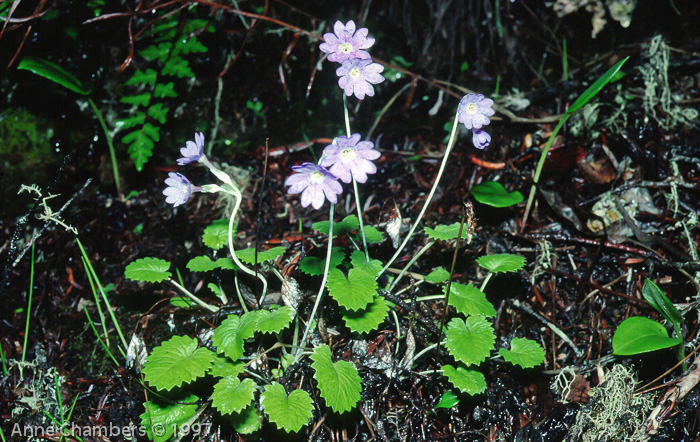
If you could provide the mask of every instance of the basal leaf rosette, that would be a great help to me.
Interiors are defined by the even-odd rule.
[[[169,390],[185,383],[189,383],[200,377],[204,376],[214,360],[214,354],[206,348],[198,348],[198,343],[196,339],[185,336],[175,336],[154,349],[143,368],[145,379],[149,384],[160,390]]]
[[[493,255],[488,255],[480,257],[476,260],[479,266],[494,273],[509,272],[514,272],[523,268],[525,264],[525,258],[519,255],[509,254],[495,254]]]
[[[276,424],[276,426],[288,432],[298,432],[302,426],[306,425],[312,416],[313,406],[313,402],[308,393],[298,388],[287,395],[283,386],[276,382],[272,382],[261,395],[261,403],[270,421]]]
[[[470,395],[474,395],[482,393],[486,390],[487,385],[484,375],[479,371],[467,369],[464,365],[459,364],[455,367],[449,365],[445,365],[442,367],[444,375],[447,377],[451,384],[462,392]]]
[[[158,258],[150,257],[138,259],[137,260],[127,265],[125,269],[125,278],[136,281],[156,283],[170,278],[172,275],[168,270],[171,264],[167,261]]]
[[[256,385],[254,381],[247,378],[242,381],[233,375],[220,380],[214,387],[212,398],[212,405],[222,414],[238,413],[245,409],[253,400],[256,389]]]
[[[369,263],[365,262],[364,253],[356,251],[351,255],[351,262],[353,266],[349,271],[347,277],[341,270],[336,268],[329,271],[326,285],[330,295],[345,309],[354,311],[366,308],[372,301],[378,287],[378,283],[375,279],[381,267],[381,261],[371,259]]]
[[[149,439],[155,442],[165,442],[171,439],[175,430],[181,427],[189,421],[196,412],[199,406],[197,403],[199,398],[191,393],[189,396],[184,396],[171,403],[163,403],[151,401],[143,404],[146,411],[140,415],[142,428],[143,426]]]
[[[314,361],[312,365],[316,373],[315,379],[317,380],[319,389],[328,406],[332,408],[335,413],[343,413],[350,410],[355,407],[361,396],[361,379],[356,368],[349,362],[341,360],[333,363],[331,359],[331,351],[329,345],[322,345],[314,350],[314,352],[309,358]]]
[[[210,368],[207,374],[213,377],[223,378],[231,376],[236,376],[244,371],[245,367],[245,363],[241,362],[233,362],[228,357],[220,355],[216,355]]]
[[[544,350],[538,343],[532,340],[524,338],[513,338],[511,341],[511,346],[510,350],[503,348],[499,349],[499,354],[503,357],[505,361],[524,368],[532,368],[544,362]]]
[[[375,294],[372,301],[363,309],[352,311],[344,311],[343,318],[347,327],[354,333],[368,333],[378,329],[379,325],[386,319],[389,309],[389,307],[383,297]]]
[[[489,355],[491,350],[494,348],[495,336],[492,325],[484,318],[480,316],[471,316],[464,320],[457,318],[453,318],[448,325],[445,344],[450,354],[457,360],[467,365],[477,365],[484,361]]]
[[[218,353],[223,353],[234,361],[243,356],[243,346],[245,341],[249,338],[253,337],[258,319],[256,312],[248,312],[239,317],[236,315],[229,315],[214,332],[213,343],[217,348]]]
[[[452,282],[450,291],[449,304],[455,307],[457,312],[466,316],[475,315],[479,315],[487,317],[495,317],[496,311],[492,304],[487,300],[485,294],[480,290],[472,285],[471,283],[466,285],[460,283]],[[447,287],[443,287],[443,293],[446,293]]]

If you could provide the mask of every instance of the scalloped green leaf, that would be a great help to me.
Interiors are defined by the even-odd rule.
[[[318,276],[323,275],[326,261],[325,256],[322,258],[310,256],[307,256],[302,259],[299,265],[299,269],[306,274],[313,276]],[[345,249],[342,247],[333,247],[331,253],[330,268],[335,268],[342,263],[345,258]]]
[[[253,401],[256,388],[255,382],[251,379],[247,378],[242,381],[233,375],[220,380],[215,386],[211,397],[213,406],[222,414],[239,413],[249,405]]]
[[[196,272],[206,272],[214,270],[220,267],[218,263],[214,261],[208,256],[198,256],[193,258],[187,263],[186,268],[191,271]]]
[[[207,286],[218,298],[223,298],[224,293],[220,287],[213,283],[208,283]]]
[[[262,310],[257,311],[258,315],[256,331],[265,334],[278,333],[285,329],[290,325],[295,315],[295,311],[289,306],[283,306],[272,311]]]
[[[433,228],[425,227],[424,231],[429,238],[435,240],[452,240],[458,238],[461,222],[457,222],[449,225],[438,225]],[[466,226],[462,227],[462,233],[461,238],[467,238]]]
[[[169,262],[158,258],[146,257],[137,260],[127,265],[125,269],[125,278],[136,281],[157,283],[170,278],[172,275],[168,270],[171,265]]]
[[[119,101],[122,103],[133,105],[141,106],[145,107],[149,104],[151,96],[150,92],[145,92],[135,95],[131,95],[122,97]]]
[[[166,83],[160,83],[156,84],[154,92],[154,97],[159,98],[163,98],[167,97],[170,98],[174,98],[178,96],[177,92],[174,89],[174,82],[170,82]]]
[[[253,337],[257,323],[258,317],[257,312],[248,312],[239,317],[235,314],[230,315],[216,328],[213,338],[213,343],[217,348],[218,353],[223,353],[234,361],[243,356],[243,347],[245,340]]]
[[[387,316],[389,308],[384,298],[378,295],[374,295],[372,302],[363,309],[352,311],[344,311],[343,318],[347,327],[353,332],[358,333],[367,333],[371,331],[377,330],[379,326]]]
[[[231,258],[220,258],[216,260],[216,262],[217,266],[222,269],[227,270],[237,270],[239,266],[235,265],[235,264]]]
[[[189,383],[202,376],[208,371],[214,359],[214,354],[206,348],[198,348],[198,343],[196,339],[185,336],[174,336],[152,350],[143,368],[144,378],[149,384],[160,390],[169,390],[185,383]]]
[[[465,321],[459,318],[453,318],[447,326],[445,345],[449,352],[455,359],[468,365],[477,365],[484,361],[489,355],[491,350],[494,348],[495,336],[492,325],[485,319],[481,316],[470,316]]]
[[[259,429],[260,423],[259,415],[255,406],[248,406],[239,413],[234,413],[230,415],[223,416],[223,420],[227,421],[238,433],[247,435],[253,433]]]
[[[313,401],[306,391],[299,389],[294,390],[288,396],[282,384],[274,382],[265,389],[261,396],[261,403],[270,421],[274,423],[279,428],[283,429],[288,432],[297,432],[312,418],[313,405]]]
[[[220,377],[222,378],[230,376],[236,376],[239,374],[244,372],[245,367],[245,363],[241,362],[233,362],[227,357],[220,355],[216,355],[210,368],[207,374],[208,374],[214,377]]]
[[[262,263],[274,260],[281,256],[286,252],[286,248],[281,246],[277,246],[265,251],[259,251],[257,254],[257,262]],[[255,248],[247,248],[245,249],[235,251],[237,257],[243,262],[251,265],[255,264]]]
[[[519,191],[509,192],[498,182],[488,181],[473,187],[471,192],[477,202],[499,208],[503,208],[516,205],[523,201],[524,197]]]
[[[220,219],[212,222],[209,226],[205,227],[202,237],[203,243],[208,247],[217,250],[227,245],[228,243],[228,231],[229,219]],[[235,234],[236,229],[236,225],[234,222],[232,235]]]
[[[374,227],[365,225],[363,229],[365,233],[365,238],[368,244],[377,244],[381,243],[384,239],[384,235],[381,231]],[[355,240],[359,243],[361,243],[361,235],[358,230],[358,232],[355,236]]]
[[[152,87],[154,86],[157,78],[157,73],[154,69],[148,68],[145,72],[141,70],[136,70],[134,73],[124,84],[128,86],[135,85],[141,85],[146,84]]]
[[[434,408],[444,408],[448,409],[453,407],[459,403],[460,401],[459,397],[451,390],[446,390],[443,394],[439,402],[435,406]]]
[[[148,109],[148,116],[153,118],[159,122],[160,124],[164,124],[166,122],[167,116],[169,109],[168,107],[164,107],[163,103],[157,103],[152,105]]]
[[[581,94],[569,108],[567,111],[568,114],[572,114],[582,107],[596,95],[600,92],[600,90],[612,80],[625,62],[630,58],[628,56],[618,62],[599,78],[585,91]]]
[[[347,277],[340,269],[331,269],[328,274],[326,286],[328,288],[330,296],[343,307],[349,310],[358,310],[366,308],[369,303],[372,302],[373,297],[377,290],[378,286],[375,276],[366,269],[358,268],[353,268],[349,270]]]
[[[495,317],[496,311],[492,304],[486,299],[486,295],[480,290],[470,283],[466,285],[460,283],[452,282],[450,291],[449,304],[455,307],[457,312],[466,316],[473,315],[479,315],[487,317]],[[447,286],[445,286],[442,292],[446,294]]]
[[[361,380],[357,370],[352,363],[342,360],[333,363],[331,357],[331,351],[329,345],[322,345],[316,348],[310,358],[313,361],[312,366],[316,373],[315,379],[317,380],[319,389],[328,406],[332,408],[334,412],[341,414],[354,408],[360,400],[362,391]]]
[[[665,328],[657,322],[645,317],[635,316],[629,318],[622,322],[615,332],[612,342],[613,348],[613,354],[620,356],[626,356],[644,353],[675,346],[682,343],[682,339],[669,337]]]
[[[359,228],[359,221],[356,215],[349,215],[339,222],[334,222],[333,231],[334,236],[340,236],[345,235],[350,233],[354,230]],[[312,229],[318,231],[327,235],[329,231],[329,221],[320,221],[312,224]]]
[[[27,70],[35,74],[50,80],[74,92],[83,95],[90,95],[91,89],[87,88],[71,73],[54,63],[44,59],[32,56],[25,56],[20,61],[17,67],[18,69]]]
[[[193,394],[175,399],[172,403],[149,401],[143,404],[145,410],[140,416],[142,426],[145,430],[148,438],[155,442],[165,442],[171,439],[176,429],[181,427],[188,422],[197,411],[199,398]]]
[[[126,130],[138,126],[142,125],[145,121],[145,113],[140,111],[134,114],[121,119],[117,120],[115,125],[117,129]]]
[[[449,280],[450,274],[448,271],[441,267],[438,267],[429,273],[425,278],[426,282],[437,284],[445,282]]]
[[[514,272],[522,269],[526,263],[525,258],[519,255],[509,254],[495,254],[493,255],[488,255],[477,258],[477,262],[479,266],[494,273],[507,272]]]
[[[545,355],[544,350],[538,342],[529,339],[523,338],[513,338],[511,341],[511,349],[509,350],[503,348],[499,349],[499,354],[503,357],[505,361],[524,368],[531,368],[543,363]]]
[[[478,371],[474,370],[470,370],[460,364],[456,368],[450,365],[445,365],[442,367],[443,373],[448,379],[452,385],[460,391],[467,394],[472,395],[483,393],[487,387],[484,375]]]
[[[376,278],[383,267],[382,261],[375,259],[371,259],[367,262],[364,252],[356,250],[350,256],[351,265],[355,268],[363,269],[367,271],[374,277]]]

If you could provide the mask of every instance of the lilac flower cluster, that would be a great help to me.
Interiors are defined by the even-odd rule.
[[[161,192],[166,196],[166,203],[173,204],[174,208],[187,202],[193,192],[200,192],[204,188],[197,186],[193,186],[189,180],[182,174],[175,172],[169,172],[169,178],[165,179],[165,183],[168,187]],[[204,153],[204,137],[202,133],[195,133],[195,141],[186,141],[186,147],[180,149],[182,158],[177,159],[177,164],[183,166],[195,162],[200,162],[206,165],[211,164]]]
[[[481,129],[484,126],[490,124],[489,116],[493,116],[495,112],[492,108],[494,102],[480,94],[468,94],[461,99],[458,109],[458,121],[464,125],[466,129],[473,129],[473,142],[474,146],[480,149],[484,149],[490,144],[491,138],[489,134]]]
[[[375,174],[378,168],[371,162],[380,157],[381,153],[374,148],[374,144],[369,141],[360,141],[361,135],[356,133],[349,137],[341,136],[336,138],[332,144],[326,146],[319,164],[307,163],[291,167],[295,173],[286,179],[285,186],[290,186],[287,194],[296,194],[301,193],[301,203],[303,208],[311,205],[318,210],[323,204],[326,199],[333,204],[337,203],[337,195],[342,194],[342,187],[338,180],[348,183],[354,180],[360,183],[366,183],[369,174]]]
[[[367,28],[356,29],[355,21],[351,20],[344,24],[338,20],[334,26],[334,33],[327,33],[323,35],[325,42],[320,45],[320,50],[328,54],[328,60],[342,64],[335,72],[339,79],[338,83],[347,96],[355,95],[358,99],[362,100],[367,96],[374,96],[374,89],[372,85],[383,82],[384,78],[381,74],[384,68],[382,65],[372,62],[371,57],[366,50],[374,44],[374,38],[369,38]]]

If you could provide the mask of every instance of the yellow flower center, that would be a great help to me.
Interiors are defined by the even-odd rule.
[[[478,107],[476,103],[468,103],[466,107],[466,112],[473,114],[477,113],[478,109]]]
[[[340,152],[340,155],[344,162],[350,162],[356,159],[357,155],[355,151],[350,149],[345,149]]]
[[[351,69],[350,74],[350,76],[357,78],[358,77],[362,74],[361,73],[360,69],[356,67],[356,68]]]
[[[347,42],[342,44],[339,47],[340,51],[341,51],[347,54],[348,53],[352,52],[353,48],[353,44]]]
[[[319,183],[323,182],[324,178],[324,176],[321,172],[317,171],[315,171],[310,174],[309,178],[312,183]]]

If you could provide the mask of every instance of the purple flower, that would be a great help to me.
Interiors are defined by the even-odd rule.
[[[342,187],[335,176],[322,167],[308,162],[291,168],[296,173],[288,177],[283,185],[287,186],[291,186],[287,191],[288,194],[295,194],[302,193],[301,198],[301,203],[302,207],[307,207],[310,203],[316,210],[320,209],[326,199],[334,204],[337,202],[337,195],[342,194]]]
[[[488,117],[494,115],[494,111],[492,108],[493,100],[486,98],[480,94],[469,94],[461,99],[458,109],[458,121],[464,124],[467,129],[481,129],[482,126],[488,125],[490,121]]]
[[[480,149],[484,149],[490,144],[491,140],[490,136],[487,132],[477,129],[473,129],[473,143],[475,147]]]
[[[320,50],[329,54],[328,60],[334,62],[342,63],[346,60],[355,58],[364,59],[370,59],[369,53],[363,50],[371,47],[376,39],[367,37],[368,33],[367,28],[361,28],[355,32],[356,27],[354,21],[350,20],[344,25],[338,20],[334,25],[334,33],[326,33],[323,37],[325,42],[320,45]]]
[[[192,191],[196,191],[200,188],[194,188],[188,179],[180,173],[170,172],[169,177],[165,181],[165,183],[168,187],[161,192],[166,196],[166,203],[171,204],[175,207],[183,204],[189,200]]]
[[[381,156],[380,152],[374,149],[374,144],[369,141],[360,141],[360,134],[355,133],[350,138],[343,136],[337,137],[333,144],[327,146],[324,150],[320,165],[324,167],[330,167],[329,171],[343,182],[350,183],[353,177],[358,183],[365,183],[367,180],[367,174],[374,174],[378,170],[371,160],[375,160]]]
[[[360,100],[364,99],[365,95],[370,96],[374,96],[374,90],[371,84],[377,84],[384,81],[384,77],[380,74],[384,68],[381,64],[372,63],[371,59],[355,59],[347,60],[343,61],[342,66],[336,70],[336,74],[340,77],[338,83],[347,96],[355,95]]]
[[[177,159],[177,164],[182,166],[195,162],[199,161],[205,156],[203,152],[204,146],[204,137],[202,133],[195,133],[195,141],[186,141],[186,147],[180,149],[180,151],[182,158]]]

